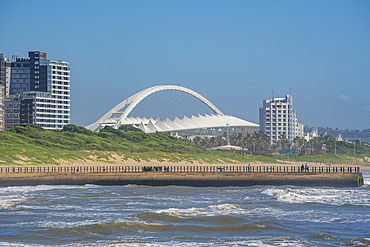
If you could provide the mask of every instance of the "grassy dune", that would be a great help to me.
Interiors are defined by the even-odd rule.
[[[158,133],[150,135],[144,133],[133,129],[125,130],[117,130],[107,127],[96,133],[79,126],[71,125],[66,126],[62,131],[46,131],[36,125],[25,124],[0,133],[0,165],[57,165],[63,163],[72,163],[77,161],[81,162],[86,160],[113,163],[112,158],[117,155],[126,159],[133,159],[139,161],[143,160],[148,161],[152,160],[163,161],[177,162],[181,161],[209,163],[254,163],[258,162],[269,163],[276,163],[276,160],[270,157],[262,156],[253,156],[213,151],[208,151],[204,148],[171,136],[166,133]]]
[[[147,134],[134,128],[125,126],[124,129],[117,130],[109,127],[102,129],[97,133],[75,125],[68,125],[61,131],[46,131],[36,125],[24,124],[7,131],[0,132],[0,165],[54,165],[90,162],[103,162],[107,164],[115,164],[118,156],[120,162],[129,159],[139,161],[164,161],[176,163],[181,161],[213,164],[230,163],[249,163],[253,164],[260,163],[280,163],[276,160],[308,162],[334,163],[334,153],[310,155],[276,155],[272,157],[257,155],[244,155],[236,153],[228,153],[216,151],[209,151],[201,146],[173,137],[166,133]],[[356,163],[360,162],[369,163],[370,157],[365,149],[363,155],[335,154],[335,163]]]

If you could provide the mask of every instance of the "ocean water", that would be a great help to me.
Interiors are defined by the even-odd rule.
[[[0,246],[370,246],[370,172],[364,172],[365,185],[357,188],[306,187],[290,186],[269,186],[205,188],[173,186],[161,187],[139,186],[132,185],[124,186],[98,186],[94,185],[76,186],[29,186],[0,188]]]

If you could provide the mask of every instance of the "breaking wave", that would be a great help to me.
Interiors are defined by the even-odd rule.
[[[181,217],[188,217],[205,216],[232,215],[238,215],[245,214],[245,210],[239,206],[234,204],[223,204],[219,205],[212,205],[205,208],[187,208],[183,209],[179,208],[171,208],[162,210],[158,210],[155,212],[159,213],[163,213],[174,216]]]
[[[366,190],[340,189],[319,189],[313,188],[295,189],[289,188],[285,189],[275,188],[270,188],[261,192],[263,194],[276,197],[278,202],[287,203],[317,203],[335,205],[346,205],[344,204],[353,205],[370,206],[370,191]]]
[[[67,190],[80,189],[86,187],[92,187],[92,185],[79,186],[55,185],[56,186],[50,185],[40,185],[36,186],[19,186],[0,188],[0,208],[10,209],[14,206],[18,204],[26,201],[29,196],[31,196],[32,193],[41,191],[60,190]]]

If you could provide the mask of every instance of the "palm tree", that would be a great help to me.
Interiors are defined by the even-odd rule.
[[[197,137],[193,138],[193,143],[197,145],[201,145],[201,138],[199,136],[195,136]]]
[[[288,145],[288,141],[285,133],[283,133],[280,137],[280,138],[277,142],[278,146],[279,144],[281,148],[281,154],[283,149],[284,150]]]

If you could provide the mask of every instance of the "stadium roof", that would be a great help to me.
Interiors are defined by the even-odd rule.
[[[222,113],[219,109],[204,97],[198,93],[190,89],[176,85],[161,85],[146,89],[126,99],[108,112],[96,122],[85,127],[91,130],[96,131],[105,126],[110,126],[117,129],[122,125],[132,125],[142,130],[147,133],[154,133],[158,131],[165,132],[186,132],[186,134],[203,135],[217,135],[226,131],[226,128],[231,128],[231,133],[235,130],[242,133],[249,132],[250,134],[259,130],[259,125]],[[163,90],[175,90],[184,92],[198,99],[210,108],[215,113],[210,115],[202,115],[187,117],[180,118],[176,117],[172,120],[167,118],[163,120],[143,117],[128,117],[129,113],[145,98],[154,93]],[[124,108],[126,109],[122,112],[120,110]]]

